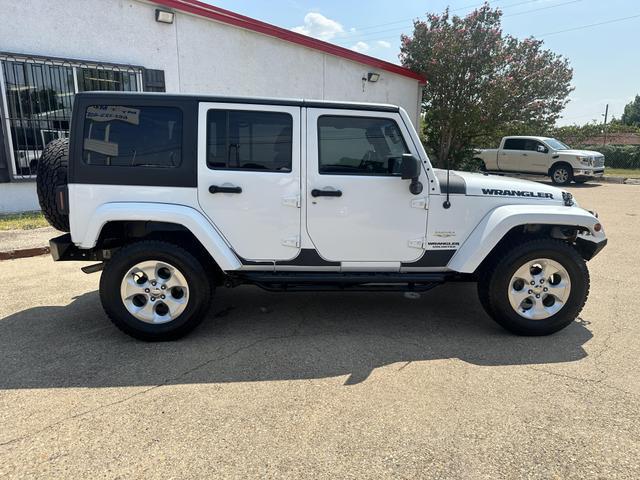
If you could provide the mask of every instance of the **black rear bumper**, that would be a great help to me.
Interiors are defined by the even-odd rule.
[[[51,255],[54,261],[103,261],[108,255],[107,251],[100,249],[80,249],[72,242],[70,233],[66,233],[49,241]]]

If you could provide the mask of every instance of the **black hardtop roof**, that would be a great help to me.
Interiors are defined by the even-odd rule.
[[[101,101],[109,99],[129,101],[133,99],[147,100],[162,98],[168,101],[190,101],[220,103],[252,104],[308,107],[313,108],[326,108],[398,112],[400,107],[394,105],[386,104],[332,101],[320,100],[294,99],[263,97],[245,97],[192,94],[159,93],[155,92],[123,92],[93,91],[91,92],[79,92],[76,96],[85,100],[95,99]]]

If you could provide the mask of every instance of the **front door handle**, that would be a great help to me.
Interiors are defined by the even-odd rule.
[[[313,189],[310,194],[314,197],[326,196],[329,197],[341,197],[342,195],[342,191],[340,190],[329,190]]]
[[[242,193],[242,188],[238,186],[227,185],[219,186],[215,185],[211,185],[209,188],[209,192],[212,194],[219,193],[234,193],[238,194]]]

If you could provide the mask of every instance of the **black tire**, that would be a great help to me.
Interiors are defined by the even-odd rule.
[[[69,232],[69,216],[59,212],[56,205],[56,188],[67,185],[68,157],[68,138],[51,141],[45,148],[40,159],[37,163],[37,175],[36,180],[39,203],[45,218],[52,227],[64,232]]]
[[[472,172],[483,173],[487,171],[485,162],[481,159],[479,158],[473,158],[470,163],[470,171]]]
[[[100,297],[104,310],[114,324],[125,333],[135,338],[146,341],[164,341],[177,339],[187,334],[200,324],[207,312],[214,292],[214,287],[203,265],[193,255],[177,245],[160,241],[141,241],[121,248],[105,266],[100,279]],[[120,291],[122,281],[129,270],[139,263],[149,260],[155,260],[168,263],[178,269],[185,278],[188,286],[188,299],[185,309],[176,318],[165,323],[148,323],[137,318],[128,311],[124,304]]]
[[[494,262],[487,265],[479,277],[478,292],[481,303],[489,315],[504,328],[518,335],[536,336],[552,334],[564,328],[574,321],[584,306],[588,297],[590,281],[586,264],[574,248],[559,240],[545,239],[535,239],[513,247]],[[554,315],[542,320],[533,320],[524,317],[514,310],[509,300],[509,283],[517,269],[527,262],[539,258],[551,259],[566,268],[571,284],[570,293],[564,305]]]
[[[565,163],[556,163],[552,168],[550,172],[550,176],[553,183],[557,185],[566,185],[570,184],[573,179],[573,169],[569,164]]]

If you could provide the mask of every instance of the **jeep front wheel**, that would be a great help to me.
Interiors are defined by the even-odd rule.
[[[539,239],[516,246],[487,269],[480,277],[478,289],[482,304],[487,312],[495,321],[508,330],[521,335],[549,335],[567,326],[578,316],[586,301],[589,289],[589,276],[585,262],[572,247],[563,242],[555,240]]]
[[[121,248],[106,265],[100,280],[100,295],[104,310],[116,326],[124,332],[138,339],[149,341],[156,341],[177,339],[194,329],[202,320],[208,308],[213,288],[204,268],[196,258],[185,250],[173,244],[157,241],[143,241]]]

